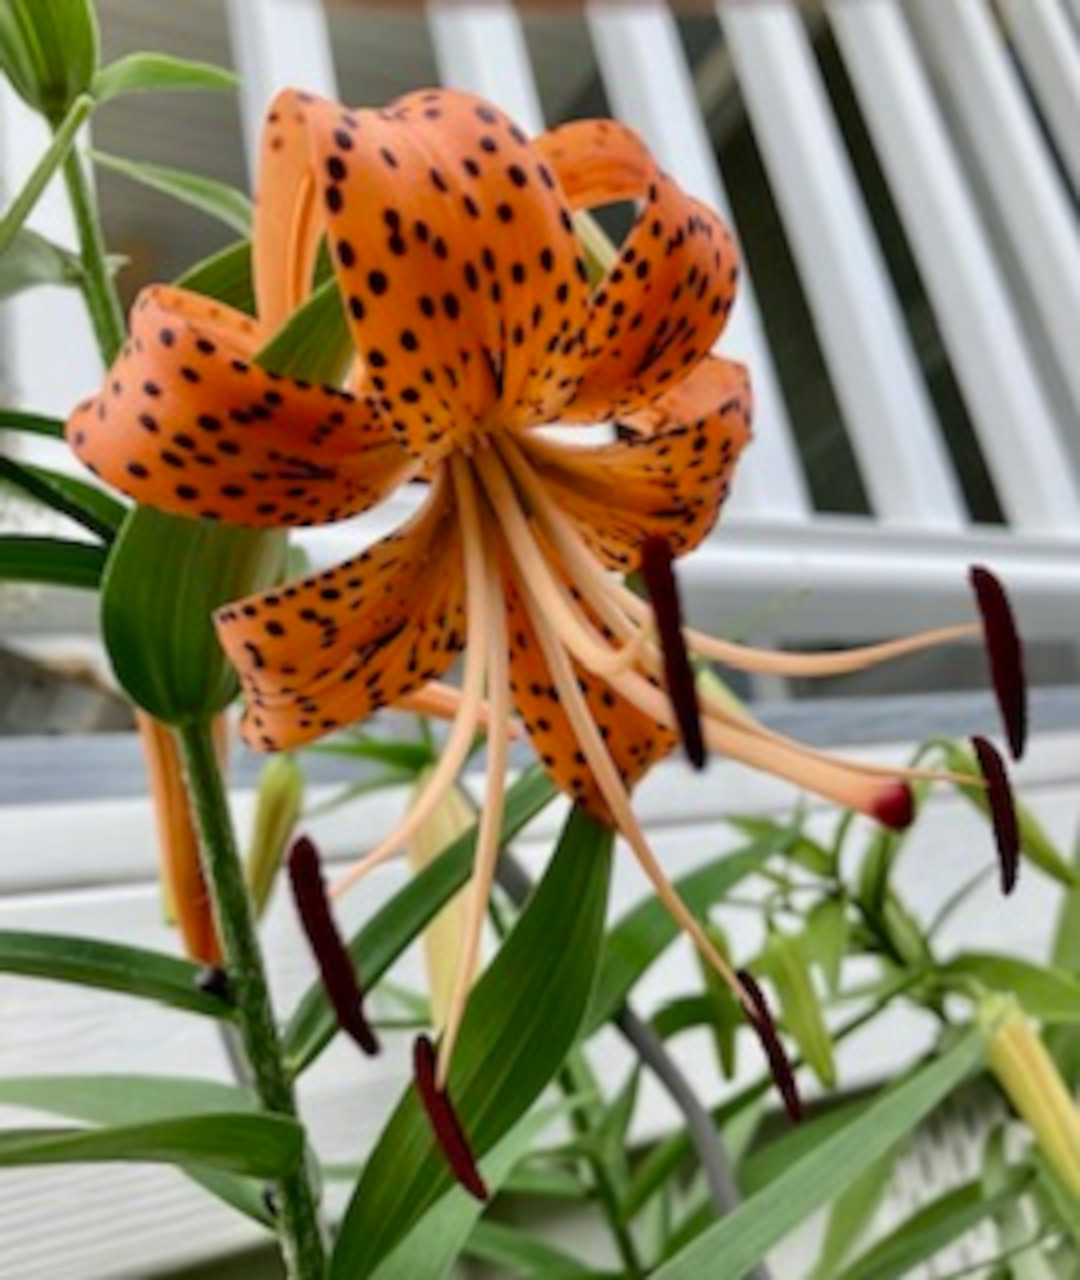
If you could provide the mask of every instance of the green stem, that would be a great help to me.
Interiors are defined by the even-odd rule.
[[[296,1118],[296,1105],[284,1063],[254,919],[209,725],[198,721],[177,729],[189,791],[195,808],[204,868],[214,903],[215,917],[227,962],[230,991],[236,1007],[241,1036],[261,1103],[268,1111]],[[280,1181],[277,1223],[279,1237],[290,1280],[321,1280],[325,1273],[325,1255],[313,1191],[304,1165]]]
[[[63,167],[66,186],[78,234],[83,271],[82,288],[104,363],[111,365],[124,343],[126,332],[123,310],[108,265],[95,194],[88,180],[82,160],[77,150],[69,149]]]
[[[0,223],[0,255],[6,251],[26,221],[44,190],[70,152],[79,129],[93,109],[93,100],[87,95],[79,95],[56,130],[52,142],[13,201]]]

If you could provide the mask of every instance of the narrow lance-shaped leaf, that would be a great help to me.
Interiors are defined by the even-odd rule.
[[[74,255],[27,227],[22,227],[15,232],[11,241],[0,253],[0,300],[7,300],[28,289],[44,285],[67,286],[78,284],[82,277],[82,267]]]
[[[235,72],[216,65],[153,52],[137,52],[121,58],[102,68],[93,79],[92,94],[99,103],[137,93],[161,91],[231,91],[237,88],[239,79]]]
[[[838,1133],[817,1145],[809,1155],[796,1162],[762,1191],[753,1196],[655,1272],[652,1280],[698,1280],[705,1274],[712,1280],[742,1280],[745,1272],[792,1229],[859,1177],[948,1096],[970,1073],[984,1055],[984,1032],[972,1029],[940,1057],[904,1079]]]
[[[801,937],[773,932],[757,967],[771,979],[779,1002],[782,1021],[807,1063],[824,1086],[830,1089],[835,1083],[835,1068],[831,1039],[811,976]]]
[[[5,482],[53,510],[74,520],[106,542],[111,542],[126,513],[125,507],[98,488],[69,476],[41,467],[22,464],[0,455],[0,482]]]
[[[181,170],[95,151],[92,156],[96,164],[173,198],[223,222],[241,235],[249,235],[251,228],[251,203],[246,195],[225,183]]]
[[[610,867],[611,833],[577,810],[568,823],[549,868],[504,945],[472,993],[450,1071],[448,1089],[475,1156],[480,1157],[507,1133],[555,1074],[580,1029],[600,950]],[[395,1112],[367,1164],[341,1227],[330,1270],[331,1280],[361,1280],[454,1183],[414,1090],[410,1090]]]
[[[0,580],[21,581],[85,589],[97,589],[105,568],[106,552],[100,545],[74,542],[57,538],[20,535],[0,535]]]

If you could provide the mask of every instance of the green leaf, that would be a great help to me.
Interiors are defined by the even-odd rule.
[[[137,52],[117,60],[102,68],[93,79],[91,92],[99,103],[135,93],[159,91],[230,91],[237,88],[240,79],[234,72],[215,65],[152,52]]]
[[[611,857],[612,832],[576,809],[570,816],[552,862],[496,958],[482,976],[470,999],[449,1076],[449,1091],[476,1154],[490,1150],[528,1108],[559,1069],[581,1026],[600,953]],[[362,1280],[407,1233],[425,1210],[455,1185],[413,1087],[396,1109],[368,1162],[343,1221],[331,1263],[329,1280]]]
[[[98,51],[97,25],[91,0],[0,0],[0,69],[25,102],[56,125],[75,99],[89,89],[97,67]]]
[[[800,936],[772,932],[759,961],[761,971],[771,980],[777,996],[784,1027],[796,1043],[803,1058],[826,1088],[832,1088],[835,1083],[835,1068],[831,1038],[804,953]]]
[[[258,363],[285,376],[299,377],[313,382],[337,385],[354,356],[355,351],[343,308],[342,298],[335,280],[331,279],[318,287],[307,302],[295,312],[256,357]]]
[[[438,1280],[448,1274],[455,1260],[476,1228],[485,1206],[458,1188],[454,1188],[426,1213],[408,1235],[376,1268],[374,1280]],[[501,1188],[533,1142],[550,1122],[557,1108],[545,1107],[536,1109],[516,1124],[482,1161],[481,1166],[486,1185],[492,1193]]]
[[[666,909],[656,898],[650,897],[626,914],[609,933],[597,985],[586,1021],[586,1035],[590,1034],[610,1018],[648,968],[680,934],[680,930]],[[701,915],[737,884],[760,869],[777,851],[789,833],[780,829],[738,851],[725,855],[675,882],[675,888],[691,911]]]
[[[860,1097],[842,1102],[785,1129],[768,1143],[753,1146],[738,1168],[739,1184],[745,1196],[752,1196],[780,1177],[794,1165],[811,1154],[821,1144],[841,1132],[863,1115],[876,1098],[884,1097],[886,1091],[882,1089],[871,1098]]]
[[[922,1264],[990,1216],[1018,1193],[1027,1175],[1021,1172],[1012,1178],[1009,1188],[991,1197],[977,1180],[948,1191],[923,1207],[859,1258],[843,1273],[842,1280],[903,1280]]]
[[[480,1221],[472,1232],[465,1251],[467,1255],[498,1267],[500,1275],[541,1275],[547,1280],[554,1280],[558,1277],[580,1277],[587,1273],[581,1261],[516,1227],[493,1222]],[[588,1274],[595,1277],[597,1273],[590,1270]]]
[[[431,865],[413,879],[354,936],[347,946],[365,990],[370,990],[414,939],[470,876],[478,829],[474,826],[446,849]],[[302,998],[283,1035],[283,1052],[289,1072],[295,1076],[311,1064],[337,1033],[337,1023],[321,981],[312,985]],[[557,796],[556,787],[542,770],[534,767],[517,780],[507,793],[500,841],[505,845]]]
[[[843,896],[832,896],[817,902],[808,914],[803,939],[805,955],[810,962],[819,965],[830,993],[835,994],[838,990],[849,937],[849,925],[846,900]]]
[[[82,268],[76,256],[28,228],[22,227],[15,234],[11,242],[0,254],[0,299],[8,299],[28,289],[43,285],[56,285],[65,286],[78,284],[82,276]]]
[[[102,582],[102,623],[104,639],[118,680],[132,700],[164,723],[177,724],[204,718],[224,709],[234,697],[238,688],[235,673],[219,644],[211,619],[216,608],[275,583],[281,576],[286,535],[280,531],[254,530],[207,521],[194,521],[141,506],[130,511],[113,546]]]
[[[97,165],[128,178],[188,205],[224,223],[243,236],[251,235],[252,204],[246,195],[225,183],[199,175],[149,162],[132,160],[95,150],[91,156]]]
[[[6,408],[0,408],[0,429],[14,430],[63,440],[65,425],[63,421],[56,419]]]
[[[254,315],[256,308],[252,275],[251,249],[250,240],[243,239],[228,246],[195,265],[175,280],[178,286],[213,298],[250,315]]]
[[[98,1125],[134,1125],[168,1119],[177,1115],[233,1113],[257,1110],[257,1101],[248,1089],[214,1080],[184,1077],[134,1075],[47,1075],[24,1077],[0,1077],[0,1103],[30,1108]]]
[[[698,1280],[705,1274],[712,1280],[741,1280],[747,1269],[760,1260],[787,1233],[858,1178],[926,1116],[965,1079],[983,1056],[984,1035],[975,1029],[956,1041],[948,1051],[892,1088],[842,1131],[818,1145],[809,1155],[786,1170],[765,1189],[750,1198],[653,1274],[653,1280]]]
[[[1014,993],[1028,1014],[1044,1022],[1080,1023],[1080,980],[1069,974],[1007,955],[971,952],[958,955],[939,968],[937,975],[948,985],[950,979],[973,979],[993,991]]]
[[[427,743],[374,738],[366,735],[357,735],[312,746],[309,750],[315,754],[327,754],[339,757],[378,761],[400,770],[407,775],[416,776],[433,763],[433,750]]]
[[[159,1002],[181,1010],[223,1019],[232,1019],[233,1009],[219,997],[202,990],[197,985],[202,969],[186,960],[139,948],[67,935],[0,930],[0,972],[65,982],[113,991]]]
[[[895,1148],[874,1164],[836,1198],[831,1209],[821,1250],[811,1280],[834,1280],[842,1264],[866,1233],[870,1226],[893,1176],[897,1153]]]
[[[81,1162],[134,1161],[185,1165],[189,1162],[246,1176],[275,1178],[296,1168],[303,1157],[304,1135],[298,1123],[282,1116],[220,1113],[209,1116],[200,1114],[134,1125],[100,1129],[51,1128],[0,1131],[0,1167]]]
[[[26,581],[74,588],[97,589],[105,568],[106,552],[100,545],[74,542],[57,538],[19,535],[0,535],[0,580]]]
[[[100,489],[75,478],[44,468],[18,463],[0,455],[0,482],[6,482],[55,511],[76,521],[106,542],[111,542],[126,513],[125,507]]]

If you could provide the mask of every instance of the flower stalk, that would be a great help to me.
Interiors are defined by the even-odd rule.
[[[265,969],[240,857],[237,849],[211,731],[206,722],[192,722],[177,730],[189,789],[200,835],[204,872],[213,897],[216,918],[237,1013],[238,1024],[260,1101],[268,1111],[295,1119],[298,1113],[285,1066],[271,1004]],[[303,1163],[279,1182],[277,1228],[289,1280],[321,1280],[325,1272],[325,1255],[314,1193]]]
[[[82,289],[99,348],[106,366],[115,360],[124,343],[126,332],[123,310],[110,272],[95,194],[76,146],[68,150],[63,165],[63,175],[77,231],[83,268]]]

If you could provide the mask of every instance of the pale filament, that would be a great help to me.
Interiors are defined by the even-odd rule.
[[[690,937],[703,956],[728,985],[750,1016],[756,1016],[756,1008],[733,971],[678,895],[657,861],[633,813],[623,782],[594,721],[581,691],[568,654],[550,625],[544,610],[545,601],[533,593],[530,583],[524,582],[525,605],[543,652],[563,710],[617,828],[629,844],[660,899],[674,919]]]
[[[427,785],[396,829],[381,843],[352,866],[332,887],[332,897],[339,897],[377,866],[401,851],[433,813],[458,776],[467,760],[476,733],[483,701],[485,669],[488,661],[487,620],[489,613],[487,575],[478,523],[473,529],[477,514],[475,500],[470,508],[461,498],[467,484],[472,485],[465,459],[451,458],[451,469],[462,525],[466,584],[467,638],[460,701],[440,757]]]
[[[935,629],[892,640],[831,653],[781,652],[762,650],[726,641],[688,627],[682,628],[686,644],[699,656],[747,673],[815,677],[851,674],[913,653],[981,636],[982,630],[976,622]],[[569,561],[573,554],[575,579],[587,576],[603,588],[617,606],[643,626],[651,627],[652,617],[650,604],[603,570],[570,519],[559,510],[527,456],[527,448],[506,437],[499,444],[507,462],[543,518],[547,529],[559,542],[560,553]]]
[[[552,572],[548,560],[537,543],[501,463],[493,450],[487,449],[477,454],[475,460],[480,477],[500,525],[501,532],[515,559],[521,576],[543,593],[544,603],[562,640],[590,670],[604,676],[629,669],[639,660],[641,644],[636,640],[620,650],[615,650],[590,626],[582,621],[568,599],[565,589]]]
[[[600,566],[569,519],[558,508],[516,444],[508,439],[499,442],[508,464],[533,505],[543,527],[582,593],[604,622],[624,638],[637,630],[626,614],[633,612],[643,625],[651,627],[653,619],[649,604],[622,586]],[[699,697],[706,718],[832,769],[878,778],[975,783],[979,779],[942,770],[900,768],[846,760],[797,742],[766,727],[742,709],[726,703],[699,686]],[[667,708],[667,700],[645,681],[620,679],[617,672],[610,682],[642,711],[673,729],[674,721]],[[979,629],[964,625],[861,650],[864,656],[875,650],[878,661],[923,647],[949,639],[962,638]],[[660,670],[660,655],[654,645],[646,643],[642,648],[640,665],[653,676]],[[780,655],[810,658],[824,655]]]
[[[449,720],[454,718],[460,706],[462,697],[461,691],[456,687],[441,681],[432,681],[413,693],[404,695],[395,705],[400,710],[423,716]],[[481,702],[478,712],[477,727],[486,731],[491,725],[491,707],[487,700]],[[524,728],[519,719],[512,718],[507,727],[513,741],[524,735]]]
[[[489,650],[488,691],[492,718],[487,747],[486,786],[469,889],[464,949],[458,967],[443,1034],[438,1047],[436,1082],[439,1088],[444,1088],[468,998],[478,966],[482,931],[500,849],[505,796],[508,744],[507,726],[510,718],[509,665],[505,602],[499,570],[490,552],[485,553],[481,534],[476,532],[477,546],[486,563],[488,577],[487,610],[487,641]],[[472,504],[475,518],[478,501],[470,479],[469,487],[461,486],[462,500]],[[474,518],[468,522],[479,530],[480,521]]]

